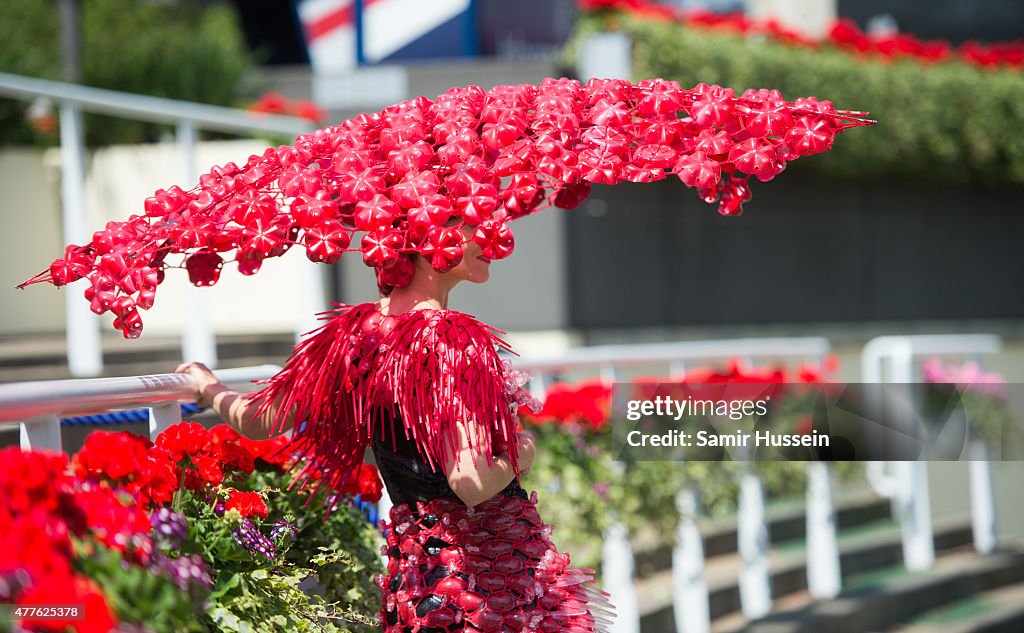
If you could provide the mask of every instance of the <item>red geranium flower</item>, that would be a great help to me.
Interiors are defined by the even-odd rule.
[[[268,518],[269,511],[263,497],[258,493],[233,490],[230,495],[225,505],[226,510],[236,509],[245,518],[256,516],[262,519]]]
[[[379,501],[382,496],[383,485],[376,467],[370,464],[362,464],[359,469],[357,483],[358,493],[364,501],[375,502]]]
[[[155,444],[167,451],[175,461],[179,462],[187,456],[191,456],[205,448],[210,444],[211,440],[210,432],[200,424],[193,422],[183,422],[172,426],[159,435]]]
[[[84,480],[100,481],[105,478],[122,483],[127,483],[138,477],[140,466],[147,460],[147,451],[153,445],[149,440],[133,433],[121,432],[94,431],[86,439],[82,448],[72,459],[73,470],[76,476]]]
[[[270,467],[274,470],[280,471],[285,469],[291,460],[291,453],[288,449],[291,440],[285,435],[280,435],[264,440],[253,440],[243,437],[239,441],[240,445],[244,448],[257,460]]]

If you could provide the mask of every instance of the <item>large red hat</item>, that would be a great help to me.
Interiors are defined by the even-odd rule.
[[[570,79],[545,79],[541,85],[454,88],[432,101],[423,96],[299,137],[293,145],[270,149],[240,167],[232,163],[211,169],[190,191],[171,186],[145,201],[144,215],[109,223],[88,244],[68,246],[63,257],[21,286],[44,281],[60,286],[87,277],[91,283],[84,291],[95,313],[114,312],[114,326],[131,339],[142,333],[140,310],[151,307],[170,255],[179,255],[192,283],[204,287],[215,284],[224,264],[233,261],[246,276],[258,271],[263,261],[299,244],[313,262],[334,263],[348,250],[361,250],[364,262],[377,270],[382,283],[401,286],[410,282],[413,270],[408,254],[422,255],[439,271],[449,270],[462,259],[464,240],[459,224],[476,227],[471,237],[491,260],[509,256],[515,244],[508,222],[551,205],[570,210],[586,199],[592,183],[651,182],[672,173],[725,215],[738,215],[750,194],[749,178],[770,181],[793,159],[830,150],[835,135],[846,128],[872,124],[863,113],[836,110],[830,102],[810,97],[788,102],[775,90],[750,90],[737,97],[731,89],[702,84],[687,90],[670,80],[591,80],[585,85]]]

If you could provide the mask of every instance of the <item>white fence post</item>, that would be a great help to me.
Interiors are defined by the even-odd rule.
[[[837,537],[836,514],[832,499],[831,488],[831,470],[829,464],[822,462],[807,462],[807,501],[806,522],[807,544],[807,574],[809,594],[818,599],[827,599],[836,597],[841,589],[841,565]]]
[[[971,514],[973,537],[976,551],[982,554],[988,554],[994,551],[998,542],[997,521],[991,463],[988,459],[988,448],[984,442],[976,440],[969,445],[970,457]]]
[[[25,451],[45,449],[57,451],[62,451],[61,427],[59,418],[55,415],[45,415],[26,420],[20,424],[20,448]]]
[[[84,185],[84,167],[85,155],[81,112],[75,104],[65,102],[60,105],[61,173],[63,234],[65,243],[82,245],[87,241],[87,228]],[[99,318],[91,312],[89,304],[81,299],[80,291],[68,288],[65,294],[66,334],[69,371],[73,377],[91,377],[100,375],[103,365]]]
[[[616,610],[616,617],[610,628],[612,633],[640,633],[640,617],[634,581],[634,555],[627,528],[615,517],[612,523],[605,533],[602,556],[602,567],[605,589],[610,595],[610,600]]]
[[[927,463],[923,461],[901,461],[895,463],[898,478],[907,483],[903,488],[904,497],[901,504],[903,511],[902,521],[905,559],[907,569],[911,571],[923,571],[931,568],[935,557],[928,485]]]
[[[172,402],[149,408],[149,432],[151,441],[155,441],[160,434],[169,427],[181,422],[181,409],[177,402]]]
[[[203,289],[189,284],[186,299],[186,322],[182,340],[182,356],[184,361],[200,361],[212,369],[216,367],[218,361],[215,337],[208,317],[207,296]],[[177,125],[177,143],[183,159],[184,182],[191,183],[198,179],[198,171],[196,155],[197,131],[194,121],[182,120]]]
[[[708,633],[710,629],[710,611],[708,588],[704,576],[704,555],[703,540],[695,519],[699,515],[700,503],[698,492],[692,486],[685,486],[677,494],[675,500],[679,521],[676,531],[676,541],[672,554],[673,599],[675,627],[679,633]]]
[[[748,472],[741,475],[737,533],[739,554],[742,560],[739,583],[742,612],[749,620],[766,616],[771,610],[772,605],[768,551],[769,536],[765,513],[763,485],[759,477]]]

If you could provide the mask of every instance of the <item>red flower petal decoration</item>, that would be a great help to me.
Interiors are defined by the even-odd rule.
[[[520,173],[512,176],[510,183],[502,192],[502,202],[505,208],[514,218],[531,213],[544,198],[544,190],[540,185],[535,173]]]
[[[831,149],[834,133],[828,122],[822,119],[816,119],[808,117],[799,119],[785,137],[785,143],[791,147],[801,156],[808,156]]]
[[[708,189],[716,186],[721,178],[721,164],[708,157],[701,150],[691,154],[683,155],[676,164],[673,171],[686,186]]]
[[[455,208],[466,223],[474,225],[479,224],[484,220],[489,218],[498,205],[497,191],[494,186],[487,184],[479,184],[475,183],[470,186],[468,195],[459,197],[455,202]]]
[[[340,222],[332,221],[306,230],[303,237],[303,242],[306,247],[308,259],[314,262],[332,264],[340,260],[351,241],[351,233]]]
[[[452,205],[448,197],[437,195],[424,195],[418,201],[418,206],[411,209],[408,214],[408,233],[410,238],[418,240],[426,235],[432,228],[443,226],[452,216],[454,212]]]
[[[557,190],[553,203],[556,207],[568,210],[575,208],[581,204],[590,194],[590,183],[586,182],[568,185]]]
[[[703,128],[709,128],[715,126],[723,126],[730,122],[735,116],[735,94],[731,89],[699,84],[694,90],[701,96],[691,105],[690,114],[697,125]]]
[[[479,224],[472,239],[480,246],[484,256],[493,260],[502,259],[511,255],[514,249],[514,237],[511,230],[506,223],[494,220],[490,220]]]
[[[415,274],[415,265],[409,257],[400,257],[390,266],[383,269],[378,269],[378,281],[379,285],[395,287],[404,287],[411,283]]]
[[[391,198],[404,209],[409,209],[419,206],[421,197],[437,194],[440,189],[440,183],[436,174],[431,171],[408,175],[392,187]]]
[[[729,155],[729,162],[733,163],[739,171],[751,175],[756,175],[761,181],[768,181],[781,171],[781,165],[778,161],[775,146],[761,138],[752,138],[735,145]]]
[[[393,221],[398,217],[400,210],[397,204],[384,195],[378,194],[369,200],[357,203],[354,218],[356,228],[363,231],[369,231],[390,227]]]
[[[399,250],[403,246],[404,241],[401,235],[387,229],[377,229],[363,236],[361,243],[361,249],[363,253],[363,261],[368,266],[376,268],[384,268],[394,263],[400,257]]]
[[[371,199],[376,195],[382,192],[386,186],[384,179],[371,168],[359,172],[343,175],[340,182],[339,193],[344,201],[354,203]]]
[[[214,285],[218,281],[223,264],[223,258],[216,253],[200,251],[188,257],[186,261],[186,267],[188,271],[190,283],[201,287]]]
[[[458,229],[434,226],[428,231],[419,250],[420,254],[429,260],[434,269],[440,272],[446,272],[461,262],[463,256],[462,235]]]

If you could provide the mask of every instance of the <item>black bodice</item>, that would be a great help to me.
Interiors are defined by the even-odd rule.
[[[378,430],[373,439],[372,448],[378,468],[394,505],[409,504],[414,507],[417,501],[427,502],[437,498],[459,499],[448,483],[447,478],[442,471],[432,469],[420,454],[415,442],[410,438],[406,438],[400,418],[395,414],[394,421],[394,448],[392,448],[392,434],[387,421],[377,426]],[[526,500],[528,496],[517,480],[513,479],[500,493],[505,496],[518,496]]]

